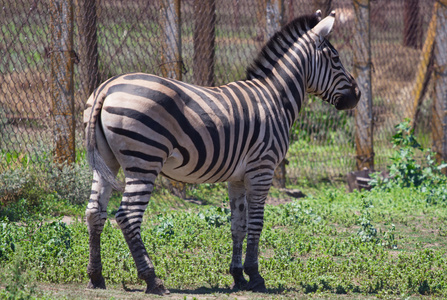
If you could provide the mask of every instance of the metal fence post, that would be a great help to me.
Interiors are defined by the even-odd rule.
[[[283,0],[266,0],[265,7],[265,30],[266,34],[265,39],[266,41],[276,33],[281,27],[283,20]],[[286,160],[280,161],[280,163],[275,170],[272,185],[277,188],[285,188],[286,182]]]
[[[162,8],[161,19],[162,27],[163,27],[161,40],[162,44],[162,58],[161,71],[164,77],[182,80],[182,66],[181,43],[181,29],[180,0],[161,0]]]
[[[52,0],[50,6],[52,41],[52,46],[50,51],[51,57],[51,68],[52,72],[51,91],[54,121],[55,161],[60,163],[64,162],[73,163],[75,160],[75,129],[74,106],[73,73],[73,67],[75,56],[73,48],[73,0]]]
[[[447,160],[447,0],[441,0],[435,12],[437,20],[436,21],[436,27],[434,63],[435,87],[434,95],[432,127],[433,150],[437,153],[439,160]]]
[[[373,131],[372,104],[371,75],[371,54],[370,31],[370,0],[353,0],[354,8],[356,17],[354,37],[354,77],[355,77],[362,95],[355,111],[355,125],[356,131],[355,135],[356,149],[356,161],[357,169],[361,170],[367,168],[374,171]]]
[[[420,9],[419,0],[406,0],[404,4],[404,34],[403,45],[407,47],[411,47],[419,50],[422,46],[422,19],[420,15]]]
[[[182,68],[183,66],[181,50],[181,23],[180,0],[161,0],[161,14],[162,36],[161,38],[162,42],[162,57],[161,72],[164,77],[182,80]],[[186,183],[178,182],[167,179],[164,181],[167,185],[171,193],[181,198],[186,198]]]
[[[283,0],[267,0],[266,3],[266,33],[267,35],[266,40],[270,39],[281,27],[282,26],[283,14]]]
[[[76,9],[77,13],[79,50],[80,58],[80,65],[79,65],[81,77],[81,84],[85,99],[89,96],[100,83],[99,68],[98,57],[99,59],[97,43],[97,23],[96,0],[76,0]]]
[[[209,0],[205,1],[199,0],[195,0],[194,7],[195,16],[194,43],[193,71],[195,84],[203,86],[214,86],[214,76],[215,54],[215,40],[216,4],[215,0]]]

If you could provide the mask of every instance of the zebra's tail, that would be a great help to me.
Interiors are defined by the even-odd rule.
[[[97,93],[97,89],[90,97],[87,102],[84,112],[85,138],[85,144],[87,151],[87,156],[89,164],[92,170],[97,171],[106,181],[110,183],[114,190],[123,191],[123,184],[116,179],[116,174],[114,174],[98,150],[97,140],[98,134],[103,134],[95,131],[101,126],[98,122],[100,119],[102,107],[106,94],[103,92]],[[109,146],[104,136],[103,135],[104,146],[109,148]]]

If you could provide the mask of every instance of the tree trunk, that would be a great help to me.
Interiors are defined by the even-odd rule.
[[[55,161],[59,163],[67,162],[71,163],[75,162],[75,134],[74,101],[73,76],[75,55],[73,49],[73,2],[70,0],[52,0],[50,6],[52,39],[53,43],[50,51],[51,59],[51,93],[53,106],[52,110],[54,119]]]
[[[435,42],[435,56],[434,60],[435,70],[435,85],[433,109],[432,128],[433,149],[437,154],[439,160],[447,161],[447,6],[441,3],[435,11],[437,19]]]
[[[372,106],[371,75],[371,54],[370,31],[370,0],[353,0],[356,18],[353,50],[354,48],[354,76],[361,91],[361,98],[355,111],[355,124],[356,132],[355,136],[356,146],[356,163],[358,171],[367,168],[374,171],[373,129]]]
[[[216,5],[215,0],[209,0],[205,1],[199,0],[195,0],[194,10],[195,14],[194,45],[194,58],[193,71],[195,84],[203,86],[214,86],[214,76],[215,54],[215,24],[216,20],[215,5]]]

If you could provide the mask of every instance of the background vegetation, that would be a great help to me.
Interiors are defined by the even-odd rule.
[[[51,30],[50,1],[19,0],[9,4],[0,11],[0,19],[4,20],[0,28],[5,47],[1,47],[0,80],[3,84],[0,90],[0,154],[9,158],[0,160],[0,172],[13,169],[25,159],[38,164],[40,154],[48,155],[47,150],[40,149],[41,144],[49,145],[54,144],[54,110],[51,98]],[[383,170],[389,162],[393,126],[401,121],[407,106],[413,103],[412,90],[422,50],[404,46],[406,0],[377,0],[371,2],[370,17],[373,71],[372,76],[375,168]],[[161,14],[160,1],[137,0],[125,2],[118,0],[109,0],[97,2],[98,75],[102,81],[124,72],[145,72],[161,75],[164,37]],[[296,141],[287,170],[291,184],[297,184],[304,179],[313,182],[324,180],[337,181],[355,168],[355,151],[353,147],[354,123],[353,112],[338,112],[318,98],[305,101],[292,137]],[[245,78],[245,69],[254,59],[268,37],[266,30],[266,12],[261,0],[222,0],[216,2],[215,52],[214,73],[216,85]],[[74,88],[77,148],[82,149],[82,113],[86,100],[89,96],[87,67],[88,61],[83,53],[85,35],[82,34],[80,19],[84,19],[83,10],[77,5],[74,12],[74,48],[81,61],[74,67]],[[353,71],[353,56],[355,29],[355,14],[351,0],[333,0],[332,4],[337,16],[331,41],[340,54],[341,59],[348,71]],[[182,44],[183,82],[195,83],[194,68],[194,34],[197,18],[193,0],[183,0],[181,7],[182,22],[181,26]],[[417,122],[418,138],[425,145],[431,144],[430,128],[432,117],[431,93],[429,91],[422,104]],[[300,15],[313,13],[321,1],[311,0],[284,1],[284,23]],[[435,0],[419,1],[419,20],[421,24],[420,40],[424,40]]]

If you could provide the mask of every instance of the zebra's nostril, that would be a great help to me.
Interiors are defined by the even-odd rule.
[[[355,93],[356,96],[358,100],[359,100],[361,96],[361,92],[357,85],[356,85],[354,89]]]

